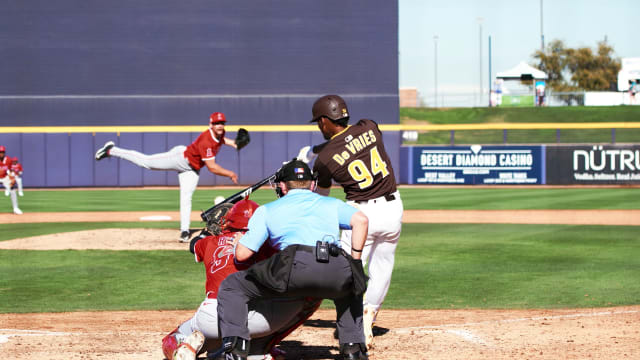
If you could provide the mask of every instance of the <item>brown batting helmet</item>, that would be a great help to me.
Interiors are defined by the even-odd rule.
[[[349,117],[348,109],[345,101],[339,95],[325,95],[314,102],[312,109],[313,119],[309,122],[315,122],[324,116],[335,122],[342,119],[348,119]]]

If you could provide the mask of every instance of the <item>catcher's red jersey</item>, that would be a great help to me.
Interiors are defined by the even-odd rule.
[[[215,136],[211,128],[201,133],[195,141],[186,148],[184,154],[192,168],[196,170],[200,170],[205,165],[204,161],[214,159],[224,141],[224,133],[218,140]]]
[[[206,274],[206,281],[205,290],[208,298],[217,298],[218,289],[222,281],[229,275],[247,268],[253,263],[271,256],[275,251],[268,246],[263,246],[250,263],[238,264],[234,263],[234,250],[232,245],[227,245],[227,242],[231,242],[236,232],[225,230],[222,234],[215,236],[209,236],[197,241],[194,247],[194,251],[197,262],[204,262]]]

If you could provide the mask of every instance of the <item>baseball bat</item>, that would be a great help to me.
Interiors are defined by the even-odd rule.
[[[276,175],[274,174],[270,176],[228,197],[226,199],[219,203],[202,212],[201,217],[204,222],[207,222],[209,219],[211,214],[215,212],[218,207],[224,204],[234,204],[241,200],[246,198],[253,192],[271,181],[275,180]]]

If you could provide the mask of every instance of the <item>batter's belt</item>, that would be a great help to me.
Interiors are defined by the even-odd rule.
[[[399,194],[398,191],[394,191],[396,192],[386,194],[382,196],[375,198],[367,200],[363,200],[355,201],[353,202],[360,204],[374,203],[385,202],[390,202],[395,200],[399,198]]]

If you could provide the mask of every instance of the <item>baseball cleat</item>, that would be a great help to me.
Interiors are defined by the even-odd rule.
[[[173,357],[173,360],[195,360],[198,353],[204,344],[205,338],[201,332],[196,330],[185,339],[178,347]]]
[[[18,215],[22,215],[24,213],[18,208],[17,207],[13,208],[13,210],[14,214]]]
[[[96,151],[95,155],[95,159],[98,161],[105,158],[109,156],[109,150],[115,146],[115,143],[112,141],[108,141],[108,142],[104,144],[105,145]]]
[[[359,343],[344,343],[340,345],[340,352],[341,356],[340,359],[345,360],[369,360],[368,355],[366,349],[366,345]]]
[[[184,243],[186,243],[190,241],[190,233],[187,231],[182,231],[180,235],[180,237],[179,242]]]
[[[24,197],[24,193],[21,191],[19,191],[18,195],[22,197],[23,195]]]
[[[6,189],[5,192],[5,196],[9,196],[10,194],[10,193],[9,189]]]

